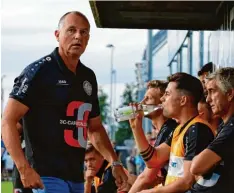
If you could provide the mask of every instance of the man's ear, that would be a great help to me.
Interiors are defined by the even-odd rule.
[[[234,89],[230,89],[227,93],[227,98],[230,103],[234,98]]]
[[[56,39],[59,43],[59,37],[60,31],[59,30],[55,30],[54,34],[56,38]]]
[[[181,95],[180,105],[183,106],[186,104],[189,99],[188,100],[188,96],[184,95],[182,97]]]

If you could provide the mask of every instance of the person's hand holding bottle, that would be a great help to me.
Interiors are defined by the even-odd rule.
[[[141,127],[142,127],[142,121],[144,114],[142,110],[143,109],[139,109],[139,103],[130,103],[129,105],[136,109],[136,114],[135,118],[131,119],[129,119],[130,127],[133,129],[137,129]]]

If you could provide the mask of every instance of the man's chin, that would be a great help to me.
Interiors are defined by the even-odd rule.
[[[80,57],[83,52],[81,49],[76,49],[78,50],[75,49],[73,49],[69,51],[69,55],[71,55],[73,57]]]
[[[167,118],[173,118],[173,116],[172,116],[164,110],[163,112],[163,116]]]

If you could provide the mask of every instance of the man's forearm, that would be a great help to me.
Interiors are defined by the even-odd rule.
[[[85,181],[84,192],[85,193],[91,193],[92,182],[88,181]]]
[[[154,152],[152,147],[149,148],[149,144],[146,138],[144,133],[143,128],[135,128],[137,129],[133,129],[133,133],[136,143],[137,147],[140,152],[145,152],[143,151],[152,152],[149,154],[147,153],[147,156],[151,158],[147,160],[144,159],[144,156],[141,157],[143,158],[145,163],[148,168],[154,168],[159,167],[159,164],[157,164],[157,153],[154,147]]]
[[[135,140],[137,147],[138,148],[140,152],[144,151],[148,148],[149,144],[146,138],[142,127],[140,128],[138,128],[132,129]]]
[[[109,163],[113,163],[112,162],[117,160],[118,159],[116,153],[115,153],[110,141],[106,132],[103,126],[99,128],[94,130],[88,131],[88,135],[89,139],[94,146],[103,156]]]
[[[11,156],[19,171],[23,170],[27,167],[29,167],[29,164],[25,157],[21,147],[19,134],[16,127],[16,124],[12,122],[6,120],[2,120],[2,137],[7,150]]]
[[[134,183],[129,191],[129,193],[135,193],[145,189],[150,188],[148,187],[152,184],[148,182],[143,178],[139,177],[138,177]]]
[[[131,188],[129,192],[129,193],[133,193],[138,192],[142,190],[147,189],[157,184],[156,178],[157,179],[156,175],[158,171],[158,169],[151,169],[145,168],[145,170],[139,175],[134,183]]]

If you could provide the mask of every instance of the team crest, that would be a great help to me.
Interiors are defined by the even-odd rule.
[[[84,91],[88,94],[86,95],[89,95],[89,97],[92,93],[92,86],[88,81],[84,81],[83,84]]]

